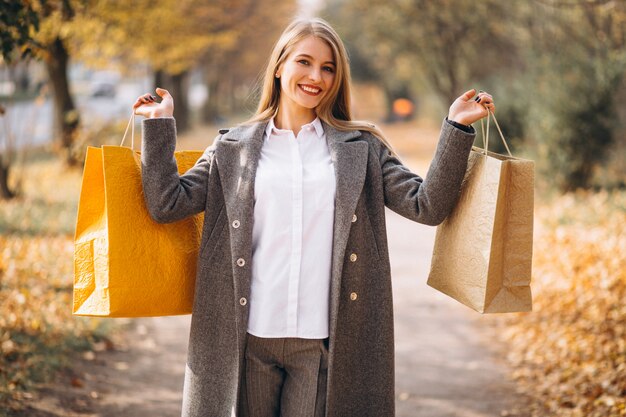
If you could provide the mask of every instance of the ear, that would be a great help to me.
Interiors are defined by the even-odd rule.
[[[275,71],[275,78],[280,78],[281,74],[282,67],[282,63],[279,65],[278,66]]]

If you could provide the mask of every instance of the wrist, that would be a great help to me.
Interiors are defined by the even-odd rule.
[[[448,116],[448,121],[457,123],[469,127],[471,124],[471,122],[463,118],[457,118]]]
[[[465,132],[470,133],[475,133],[473,126],[469,125],[465,125],[457,122],[448,118],[446,118],[448,124],[449,124]]]
[[[156,110],[151,114],[151,118],[160,118],[169,117],[173,117],[173,114],[163,111]]]

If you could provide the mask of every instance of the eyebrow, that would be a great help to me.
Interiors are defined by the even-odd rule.
[[[313,60],[315,59],[311,56],[307,54],[299,54],[295,57],[300,57],[300,56],[309,58]],[[335,62],[331,61],[327,61],[323,63],[325,64],[330,63],[330,64],[335,65]]]

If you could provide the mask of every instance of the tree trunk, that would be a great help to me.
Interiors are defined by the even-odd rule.
[[[213,123],[220,119],[219,100],[218,101],[219,96],[218,92],[220,85],[219,80],[214,79],[207,82],[208,96],[203,109],[203,118],[204,122],[209,123]]]
[[[220,78],[215,74],[215,70],[209,66],[210,64],[205,67],[204,71],[205,77],[205,83],[208,92],[208,96],[202,110],[202,122],[209,124],[214,123],[220,119],[219,100],[219,95],[218,91],[220,87]]]
[[[70,166],[75,166],[78,162],[76,157],[73,152],[72,147],[79,123],[79,114],[75,106],[69,90],[69,82],[67,74],[67,70],[69,59],[69,55],[62,40],[57,37],[52,43],[48,45],[45,60],[46,67],[53,92],[54,113],[53,124],[53,128],[59,144],[60,151],[65,154],[66,163]]]
[[[168,90],[174,100],[174,113],[173,115],[176,120],[176,128],[178,133],[186,131],[190,128],[190,120],[188,96],[189,81],[188,78],[188,70],[176,75],[169,74],[162,70],[156,70],[154,74],[154,86]]]
[[[153,90],[156,90],[157,87],[165,89],[169,91],[169,85],[166,84],[165,73],[161,70],[156,70],[154,73],[154,79],[153,77],[154,83]]]
[[[189,83],[188,70],[181,73],[171,76],[172,84],[172,95],[177,99],[174,108],[174,116],[176,120],[176,124],[177,132],[183,132],[190,129],[190,120],[188,96],[188,87]]]
[[[10,189],[8,183],[9,176],[10,164],[5,164],[0,158],[0,200],[8,200],[14,197],[15,195]]]

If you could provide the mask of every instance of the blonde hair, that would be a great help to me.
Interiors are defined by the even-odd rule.
[[[333,84],[328,93],[324,96],[315,110],[319,119],[341,131],[359,130],[368,131],[381,140],[394,156],[398,156],[380,129],[373,124],[366,121],[352,120],[350,96],[351,98],[351,79],[348,55],[343,43],[338,35],[328,22],[321,18],[314,17],[312,18],[297,18],[291,21],[277,41],[270,56],[263,78],[261,95],[255,114],[242,124],[250,124],[256,122],[269,120],[277,114],[280,101],[281,86],[280,79],[275,77],[277,70],[286,59],[296,43],[309,36],[314,36],[326,42],[332,50],[336,69],[336,74]]]

